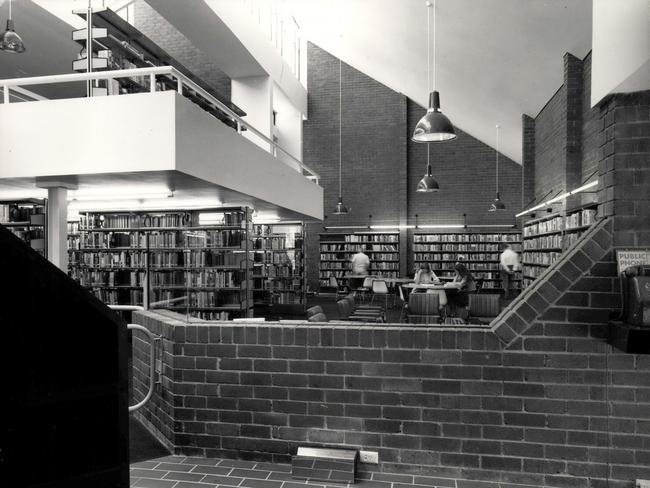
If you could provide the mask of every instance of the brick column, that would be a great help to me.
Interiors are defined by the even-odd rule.
[[[526,209],[535,196],[535,120],[528,115],[524,114],[522,116],[522,205],[522,209]]]
[[[601,181],[599,199],[599,213],[604,216],[614,215],[614,246],[650,246],[650,91],[634,93],[614,95],[601,104],[601,115],[602,131],[601,135],[599,171]]]
[[[564,79],[566,102],[566,145],[565,190],[572,190],[582,185],[582,128],[583,122],[582,103],[584,86],[583,81],[583,61],[566,52],[564,56]],[[580,204],[580,196],[568,198],[565,205],[570,208]]]

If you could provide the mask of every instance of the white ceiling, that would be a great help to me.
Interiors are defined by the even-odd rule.
[[[513,160],[521,163],[521,117],[523,113],[535,116],[563,82],[563,54],[568,51],[581,59],[591,49],[592,0],[436,0],[437,50],[437,88],[440,92],[442,109],[458,127],[491,146],[495,145],[495,125],[500,124],[500,150]],[[427,16],[425,0],[286,0],[305,36],[311,41],[356,68],[425,107],[428,99],[427,78]]]

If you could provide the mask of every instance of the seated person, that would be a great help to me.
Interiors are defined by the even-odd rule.
[[[441,282],[434,272],[430,269],[430,265],[427,263],[421,263],[420,267],[416,273],[414,281],[415,284],[433,284]],[[439,290],[427,289],[425,293],[433,293],[438,294],[439,300],[439,307],[442,312],[447,304],[447,297],[444,290]],[[416,288],[415,287],[414,292],[423,291]],[[441,317],[443,314],[441,311]]]
[[[453,281],[449,284],[449,288],[455,288],[459,290],[455,293],[451,293],[448,299],[457,315],[465,315],[466,312],[469,305],[469,293],[474,292],[476,288],[475,280],[465,264],[459,262],[454,265],[455,273]]]
[[[430,284],[439,282],[439,280],[435,273],[430,269],[430,265],[427,263],[421,263],[420,266],[415,275],[414,282],[416,284]]]

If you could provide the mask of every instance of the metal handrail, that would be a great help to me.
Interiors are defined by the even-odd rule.
[[[179,94],[183,95],[183,85],[199,95],[211,104],[217,107],[237,123],[238,132],[245,128],[276,150],[279,150],[300,166],[301,170],[309,173],[317,183],[320,178],[319,174],[283,148],[276,142],[259,131],[253,126],[238,115],[228,106],[213,96],[171,65],[152,67],[139,68],[120,70],[111,70],[87,73],[76,73],[30,77],[4,79],[0,80],[0,84],[4,89],[4,103],[9,103],[9,88],[18,91],[17,87],[24,86],[102,80],[139,76],[150,76],[150,92],[156,92],[155,75],[166,75],[174,77],[178,84],[177,90]]]
[[[150,344],[149,385],[148,391],[143,400],[134,405],[129,405],[128,410],[129,412],[133,412],[144,406],[149,401],[153,394],[155,385],[157,382],[155,377],[156,373],[155,366],[155,343],[161,339],[155,336],[151,331],[139,324],[127,324],[127,329],[132,331],[137,330],[142,332],[148,336]],[[119,311],[143,311],[145,310],[143,306],[131,305],[108,305],[112,310]]]
[[[138,324],[127,324],[127,328],[130,330],[137,330],[143,332],[149,337],[150,343],[149,385],[149,387],[146,396],[141,401],[134,405],[130,405],[128,408],[128,412],[133,412],[144,406],[149,401],[153,394],[156,382],[155,377],[155,343],[157,339],[151,331],[144,327]]]

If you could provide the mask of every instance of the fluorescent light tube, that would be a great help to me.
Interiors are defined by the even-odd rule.
[[[426,224],[424,225],[418,225],[417,228],[420,229],[435,229],[454,228],[463,228],[466,226],[462,224]]]
[[[598,179],[594,181],[586,184],[570,192],[570,195],[573,195],[595,186],[598,184]]]

